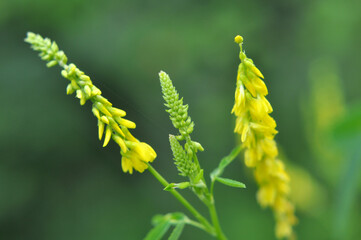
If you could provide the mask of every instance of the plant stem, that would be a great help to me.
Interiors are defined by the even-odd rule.
[[[213,197],[213,195],[211,195],[211,203],[208,205],[209,211],[212,221],[214,227],[216,232],[217,238],[221,240],[228,240],[222,231],[218,218],[217,211],[216,213],[215,203]]]
[[[178,191],[171,189],[169,192],[182,204],[189,210],[192,214],[204,227],[206,231],[212,235],[216,235],[214,227],[208,222],[206,218],[201,215]],[[148,163],[147,162],[149,172],[165,187],[169,185],[169,184],[152,166]],[[219,239],[223,239],[225,238],[221,238]]]

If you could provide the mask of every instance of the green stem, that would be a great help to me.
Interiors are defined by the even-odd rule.
[[[213,195],[211,195],[211,204],[208,206],[210,215],[212,220],[213,225],[215,229],[217,237],[220,240],[228,240],[222,231],[218,218],[217,211],[216,213],[215,203],[213,197]]]
[[[212,235],[215,235],[215,230],[212,226],[207,220],[207,219],[202,216],[179,192],[173,189],[169,191],[171,192],[171,194],[182,204],[186,207],[201,224],[204,225],[206,231]],[[169,184],[153,167],[148,163],[147,162],[149,172],[165,187],[169,185]]]

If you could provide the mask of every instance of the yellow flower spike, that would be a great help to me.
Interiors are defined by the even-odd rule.
[[[98,121],[98,136],[99,140],[101,140],[104,132],[105,125],[99,118]]]
[[[273,118],[269,115],[273,110],[272,106],[265,97],[268,93],[267,87],[261,78],[265,78],[262,73],[246,55],[242,50],[243,37],[236,36],[235,42],[239,44],[241,50],[239,55],[241,62],[238,68],[235,96],[235,102],[232,111],[236,116],[235,132],[241,135],[242,146],[245,148],[244,158],[246,166],[254,169],[254,176],[259,186],[257,194],[257,200],[262,207],[269,207],[273,210],[276,223],[275,231],[278,238],[293,238],[294,234],[292,229],[296,222],[296,218],[294,214],[294,208],[292,204],[288,199],[290,190],[289,182],[290,180],[282,162],[277,159],[278,151],[276,143],[273,139],[277,132],[276,127],[276,123]],[[240,86],[244,86],[244,92],[245,100],[242,98]]]
[[[104,140],[103,147],[106,147],[108,144],[112,135],[112,131],[111,127],[107,126],[106,129],[105,136]]]
[[[105,129],[104,147],[108,144],[111,137],[120,146],[122,157],[122,168],[124,172],[133,173],[133,169],[142,173],[148,166],[145,162],[152,162],[156,157],[156,153],[148,144],[139,142],[129,131],[128,128],[135,128],[136,126],[134,122],[121,118],[126,115],[125,111],[112,107],[112,103],[102,96],[101,90],[94,86],[89,76],[86,75],[72,63],[67,65],[68,60],[63,51],[59,51],[57,44],[49,39],[44,39],[39,35],[29,32],[25,41],[31,44],[33,49],[40,52],[41,58],[49,62],[48,66],[58,65],[63,68],[60,74],[71,82],[67,87],[67,95],[76,91],[76,97],[79,98],[82,105],[89,99],[93,104],[92,111],[94,115],[98,120],[98,132],[99,138],[101,141]],[[131,146],[132,149],[128,148],[127,145]]]

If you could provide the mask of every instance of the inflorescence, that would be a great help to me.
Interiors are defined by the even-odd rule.
[[[260,71],[254,64],[252,60],[248,58],[242,48],[243,38],[239,35],[235,37],[235,41],[240,47],[240,52],[239,57],[241,61],[238,68],[236,92],[235,93],[235,103],[232,111],[237,117],[236,121],[235,132],[241,135],[242,144],[245,149],[245,163],[247,167],[254,168],[254,172],[256,180],[260,188],[257,194],[257,199],[262,207],[270,207],[273,209],[276,221],[276,236],[279,238],[292,238],[294,234],[292,229],[297,220],[294,214],[294,206],[289,200],[290,189],[289,184],[290,179],[285,170],[284,163],[277,158],[278,152],[277,146],[274,137],[277,133],[275,120],[269,115],[273,110],[269,102],[265,97],[268,93],[267,87],[263,81],[264,77]]]
[[[124,118],[126,112],[120,109],[113,107],[109,101],[101,95],[101,91],[92,83],[89,76],[86,75],[73,64],[67,65],[67,58],[63,51],[60,50],[55,42],[36,34],[29,32],[25,41],[31,44],[32,49],[40,52],[39,56],[44,60],[48,61],[47,66],[50,67],[58,65],[64,69],[61,72],[62,76],[70,81],[66,89],[67,94],[76,93],[76,97],[80,99],[80,104],[84,105],[88,99],[93,103],[92,110],[93,114],[98,120],[98,130],[99,140],[101,140],[105,132],[103,147],[107,146],[111,138],[120,146],[120,152],[122,156],[122,168],[124,172],[133,173],[133,168],[141,173],[148,168],[147,162],[151,162],[156,158],[156,154],[152,147],[147,144],[138,140],[130,133],[128,129],[132,129],[136,127],[135,123]]]

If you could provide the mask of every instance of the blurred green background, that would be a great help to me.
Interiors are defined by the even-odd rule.
[[[64,93],[68,81],[60,76],[60,68],[48,69],[23,40],[29,30],[55,40],[71,61],[89,75],[102,92],[114,105],[127,111],[128,118],[138,124],[133,132],[136,137],[152,145],[159,155],[153,166],[172,182],[182,181],[173,165],[167,134],[175,132],[164,110],[157,73],[161,70],[168,72],[185,102],[190,105],[189,112],[196,125],[193,139],[202,143],[206,151],[198,155],[207,174],[217,166],[219,160],[237,144],[237,139],[233,132],[234,118],[230,113],[233,101],[239,49],[232,39],[238,33],[244,37],[244,49],[264,74],[279,133],[276,137],[292,179],[292,197],[296,204],[299,223],[295,228],[300,239],[358,239],[361,234],[361,193],[360,189],[361,151],[361,86],[360,75],[361,53],[361,5],[359,0],[296,0],[185,1],[174,0],[164,1],[96,1],[74,0],[53,1],[0,0],[0,239],[108,239],[142,239],[151,227],[151,218],[154,214],[186,210],[167,193],[149,173],[128,175],[122,172],[118,146],[113,143],[103,149],[97,139],[96,119],[92,116],[90,103],[81,108],[77,99]],[[240,190],[217,185],[215,190],[219,214],[224,230],[230,239],[274,239],[274,220],[270,210],[262,210],[256,202],[255,195],[257,187],[250,172],[239,159],[225,172],[225,176],[242,181],[248,189]],[[208,235],[187,225],[181,239],[209,239]],[[189,192],[184,190],[185,195],[195,202],[198,207],[205,210]]]

